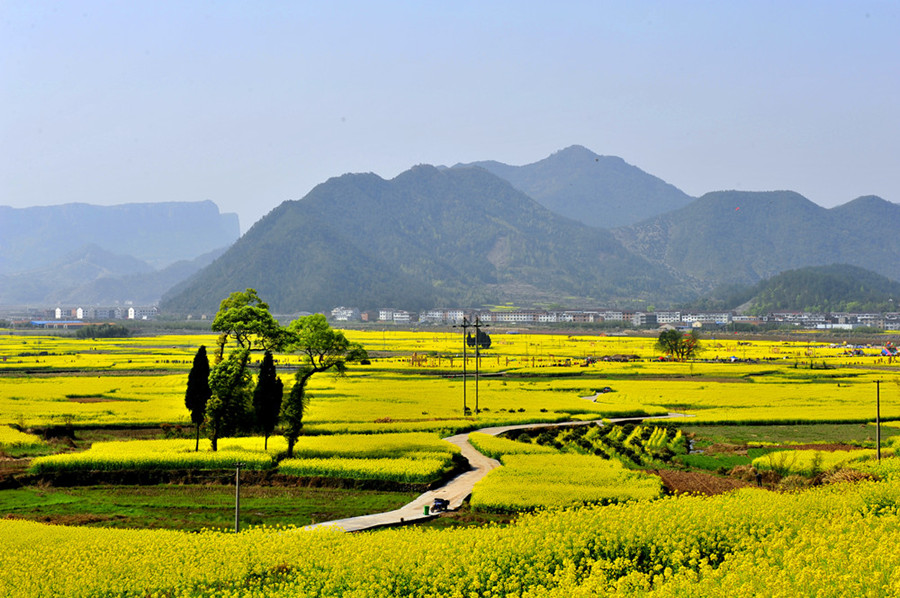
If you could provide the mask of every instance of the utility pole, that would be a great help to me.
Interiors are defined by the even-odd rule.
[[[463,416],[465,416],[468,410],[467,405],[466,391],[467,377],[467,354],[466,350],[467,340],[467,329],[472,325],[465,316],[463,316],[462,323],[458,325],[454,325],[453,328],[460,327],[463,329]]]
[[[240,533],[240,472],[241,468],[244,464],[239,462],[234,464],[236,469],[235,476],[235,514],[234,523],[235,533]]]

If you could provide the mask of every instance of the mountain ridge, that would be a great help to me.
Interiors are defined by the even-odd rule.
[[[552,154],[546,158],[524,166],[512,166],[494,161],[489,161],[455,164],[453,168],[482,168],[502,178],[552,211],[592,226],[610,228],[632,224],[651,216],[687,205],[693,199],[674,186],[628,163],[620,157],[599,155],[580,145],[573,145]]]
[[[900,206],[874,196],[861,197],[835,208],[825,208],[792,191],[751,192],[747,191],[719,191],[706,194],[684,207],[614,231],[614,235],[630,250],[657,264],[665,265],[694,278],[714,281],[719,284],[753,284],[786,270],[809,266],[843,263],[864,267],[895,280],[900,279],[900,240],[895,233],[900,221]]]
[[[365,309],[388,306],[414,310],[442,305],[471,306],[509,302],[525,305],[560,304],[572,307],[601,304],[626,306],[677,305],[718,289],[751,285],[789,269],[833,263],[854,263],[895,279],[900,278],[899,206],[875,196],[864,196],[827,210],[794,191],[719,191],[708,193],[680,207],[624,227],[601,229],[552,211],[505,179],[480,166],[460,165],[450,168],[419,164],[388,180],[371,173],[341,175],[318,185],[302,199],[285,202],[260,221],[210,268],[166,295],[161,307],[178,312],[213,311],[223,296],[250,285],[280,311],[325,311],[337,305],[351,305]],[[596,156],[584,148],[566,148],[561,158]]]

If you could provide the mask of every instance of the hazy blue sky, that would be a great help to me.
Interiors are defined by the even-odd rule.
[[[19,207],[74,202],[99,203],[214,200],[223,211],[239,212],[243,229],[285,200],[302,198],[314,185],[347,172],[374,172],[388,179],[418,163],[445,164],[493,159],[512,164],[529,164],[574,143],[621,158],[693,195],[721,189],[765,190],[791,189],[828,208],[870,193],[900,204],[900,2],[764,2],[517,1],[391,2],[37,1],[0,0],[0,204]]]

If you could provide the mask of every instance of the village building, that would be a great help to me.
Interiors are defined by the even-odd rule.
[[[341,307],[336,307],[331,310],[331,319],[338,322],[359,321],[361,320],[360,311],[356,308],[351,308],[340,306]]]

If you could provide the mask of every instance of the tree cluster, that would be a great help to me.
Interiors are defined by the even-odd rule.
[[[301,317],[283,328],[269,311],[269,306],[260,299],[256,291],[249,288],[242,292],[234,292],[222,301],[211,329],[220,333],[214,360],[214,367],[210,368],[205,346],[199,348],[189,375],[185,403],[197,428],[197,449],[201,427],[205,429],[215,451],[219,438],[241,433],[260,432],[264,434],[266,449],[268,439],[280,423],[288,444],[288,457],[292,456],[294,445],[302,430],[303,417],[309,402],[305,386],[312,375],[330,370],[339,375],[345,372],[347,363],[368,358],[361,345],[349,342],[343,333],[332,329],[322,314]],[[275,351],[300,354],[301,362],[289,393],[285,397],[284,384],[277,375],[274,357]],[[252,352],[265,352],[255,384],[250,367]]]
[[[843,312],[872,312],[881,313],[894,311],[900,296],[900,283],[859,267],[842,264],[810,267],[783,272],[757,285],[749,312],[762,315],[776,311],[803,311],[824,313]]]
[[[112,324],[106,323],[97,325],[89,325],[79,329],[75,334],[76,338],[84,339],[111,338],[122,338],[130,336],[130,331],[124,326],[117,324]]]
[[[466,337],[466,344],[470,347],[476,347],[476,345],[481,349],[489,349],[492,343],[491,338],[489,334],[479,329],[478,328],[474,337],[470,332]]]

